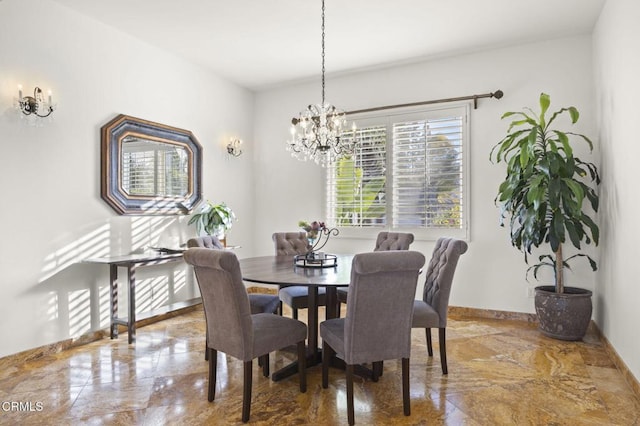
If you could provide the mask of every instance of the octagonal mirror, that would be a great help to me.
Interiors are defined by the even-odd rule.
[[[201,146],[193,134],[189,131],[125,115],[118,115],[101,128],[102,163],[101,196],[117,213],[129,215],[158,214],[158,215],[187,214],[201,201]]]

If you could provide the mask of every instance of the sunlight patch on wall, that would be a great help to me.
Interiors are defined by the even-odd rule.
[[[93,231],[69,243],[45,257],[40,279],[37,283],[42,283],[61,271],[82,260],[88,258],[105,256],[109,254],[109,225],[106,224]]]
[[[169,287],[168,278],[165,276],[161,277],[157,277],[151,281],[150,285],[152,292],[151,309],[156,309],[162,306],[167,304],[168,300],[169,292]]]
[[[69,321],[69,336],[78,336],[90,330],[91,323],[91,319],[89,314],[90,310],[90,290],[86,289],[82,290],[76,290],[68,293]]]
[[[110,324],[110,288],[108,285],[99,287],[99,321],[100,327],[108,327]]]
[[[47,304],[47,310],[46,315],[47,321],[52,321],[58,319],[58,294],[55,292],[48,292],[49,296]]]
[[[132,250],[143,250],[151,246],[158,246],[164,232],[178,220],[176,218],[158,217],[133,217],[131,224],[131,238]]]
[[[183,269],[176,269],[174,272],[173,278],[174,282],[174,294],[175,294],[186,288],[187,283],[186,276],[186,269],[182,268]]]

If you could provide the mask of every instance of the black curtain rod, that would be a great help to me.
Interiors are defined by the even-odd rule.
[[[494,98],[498,99],[502,98],[504,94],[500,89],[494,92],[484,94],[449,98],[433,100],[402,104],[383,106],[344,112],[348,115],[352,114],[369,112],[406,107],[418,106],[432,104],[453,102],[467,100],[474,100],[474,109],[477,109],[477,101],[481,98]]]
[[[352,114],[370,112],[397,108],[417,106],[432,104],[453,102],[467,100],[474,100],[474,109],[477,109],[477,103],[479,98],[490,98],[501,99],[504,94],[502,90],[498,90],[494,92],[483,94],[449,98],[416,102],[412,103],[400,104],[369,108],[345,112],[346,115]],[[296,116],[292,120],[292,124],[295,125],[300,121]]]

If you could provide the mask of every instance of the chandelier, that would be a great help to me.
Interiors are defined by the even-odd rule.
[[[287,149],[293,157],[303,161],[312,160],[324,167],[332,163],[343,156],[352,154],[355,146],[354,137],[348,140],[340,139],[346,124],[345,112],[330,104],[325,102],[325,7],[324,0],[322,0],[322,100],[321,104],[310,105],[296,117],[292,119],[291,140],[287,142]]]

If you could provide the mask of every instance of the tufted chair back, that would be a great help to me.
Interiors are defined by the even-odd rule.
[[[235,254],[229,251],[198,248],[191,248],[184,253],[184,258],[187,263],[193,265],[202,297],[207,323],[207,336],[210,347],[217,349],[244,361],[252,360],[253,355],[252,351],[253,331],[250,305],[247,292],[243,283],[239,263]]]
[[[306,254],[310,248],[306,232],[303,231],[299,232],[276,232],[271,236],[275,246],[275,254],[279,256],[282,255],[289,255]]]
[[[410,233],[406,233],[388,232],[384,231],[379,233],[377,238],[376,245],[374,251],[403,250],[408,250],[410,245],[414,240],[414,235]]]
[[[437,240],[432,256],[427,268],[426,277],[423,294],[423,300],[435,310],[439,316],[439,328],[446,327],[448,303],[453,279],[459,257],[467,251],[468,246],[465,241],[444,237]]]
[[[334,347],[339,355],[343,355],[346,364],[356,364],[381,360],[410,358],[411,338],[412,309],[419,273],[425,262],[425,258],[421,253],[412,251],[387,251],[376,253],[363,253],[355,255],[353,259],[350,285],[344,329],[344,349]]]
[[[192,238],[187,241],[187,247],[191,248],[196,247],[200,248],[219,249],[223,249],[224,247],[223,245],[216,236],[206,235],[207,236],[196,237]]]

